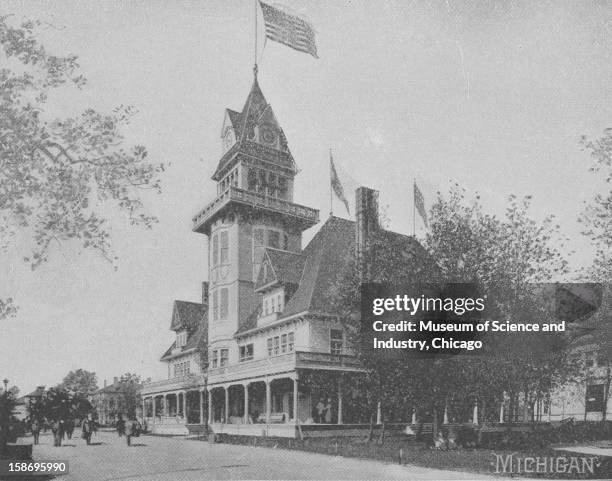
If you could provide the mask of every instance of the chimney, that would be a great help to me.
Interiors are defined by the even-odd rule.
[[[209,294],[209,283],[205,281],[203,282],[202,283],[202,301],[201,303],[206,306],[208,306]]]
[[[108,380],[104,379],[104,383],[103,384],[105,389],[107,386],[107,381]]]
[[[367,281],[369,277],[369,272],[368,265],[366,261],[366,253],[370,243],[371,236],[375,231],[379,229],[378,206],[378,192],[372,189],[364,187],[359,187],[356,191],[356,255],[360,272],[361,279]]]
[[[118,382],[118,377],[114,377],[113,380],[113,384],[117,384]]]

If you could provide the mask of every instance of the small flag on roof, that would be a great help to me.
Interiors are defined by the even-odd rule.
[[[349,215],[351,214],[349,202],[345,194],[345,190],[337,171],[332,154],[330,149],[330,176],[331,188],[339,200],[342,201]],[[330,206],[332,211],[333,213],[333,206]]]
[[[416,210],[420,215],[426,228],[428,226],[428,222],[427,215],[424,198],[420,190],[414,181],[414,205]]]
[[[310,54],[314,57],[318,59],[314,30],[308,22],[297,16],[289,14],[278,8],[259,2],[262,10],[265,24],[266,34],[266,38],[283,44],[296,50]]]

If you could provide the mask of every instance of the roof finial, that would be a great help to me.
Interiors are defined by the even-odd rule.
[[[258,67],[257,63],[255,63],[253,69],[255,81],[256,79],[257,81]]]

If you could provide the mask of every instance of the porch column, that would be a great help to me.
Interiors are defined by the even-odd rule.
[[[156,396],[154,396],[152,397],[153,405],[152,410],[153,420],[153,424],[157,423],[156,422]]]
[[[342,380],[340,377],[338,380],[338,395],[337,424],[342,424],[343,422],[342,416],[343,414],[343,401],[342,384]]]
[[[266,407],[265,405],[266,413],[266,423],[269,423],[269,421],[271,410],[271,386],[270,382],[267,380],[265,381],[266,387]]]
[[[293,416],[297,424],[298,416],[298,400],[299,392],[298,379],[297,377],[293,379]]]
[[[248,424],[249,422],[249,383],[247,383],[243,385],[244,393],[244,424]]]
[[[445,425],[449,424],[448,413],[448,398],[445,402],[444,412],[443,417],[443,424]]]
[[[164,394],[163,397],[163,408],[164,416],[169,416],[169,408],[168,403],[167,394]]]
[[[500,404],[500,408],[499,423],[503,423],[504,421],[504,402],[502,399],[502,401]]]
[[[478,400],[475,400],[473,410],[473,414],[472,423],[476,425],[478,424]]]
[[[416,425],[417,423],[416,409],[414,408],[413,407],[411,423],[412,425]]]
[[[213,405],[212,390],[207,390],[208,406],[208,424],[212,424],[213,420]]]
[[[187,393],[185,390],[182,394],[183,396],[183,416],[185,420],[186,424],[187,422],[187,403],[186,399]]]
[[[228,424],[229,416],[229,387],[224,387],[225,395],[225,403],[224,422]]]
[[[377,415],[376,424],[378,425],[382,424],[382,417],[381,406],[381,402],[379,401],[377,405]]]
[[[203,391],[201,390],[199,390],[199,408],[200,420],[200,424],[204,424],[204,406]]]
[[[146,399],[149,399],[147,398],[143,398],[142,405],[142,410],[143,408],[142,415],[143,421],[147,416],[146,403]]]

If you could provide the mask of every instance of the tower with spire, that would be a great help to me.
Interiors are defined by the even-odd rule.
[[[226,109],[221,134],[223,152],[212,177],[216,184],[216,197],[193,218],[193,230],[209,237],[209,330],[208,334],[209,366],[223,366],[238,362],[239,351],[233,335],[258,306],[254,286],[266,247],[292,252],[300,252],[302,232],[318,222],[318,211],[293,202],[293,182],[298,171],[283,131],[260,88],[256,70],[252,86],[241,112]]]

